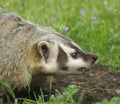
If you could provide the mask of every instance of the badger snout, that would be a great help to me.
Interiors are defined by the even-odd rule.
[[[95,64],[96,60],[97,62],[98,56],[95,54],[87,53],[89,54],[83,54],[83,58],[84,62],[91,64],[90,65],[90,66],[94,64]]]
[[[85,66],[80,67],[76,70],[82,72],[89,71],[90,70],[92,65],[94,65],[98,58],[98,56],[94,54],[85,54],[83,60],[84,58],[84,62],[88,64]]]
[[[90,56],[90,60],[92,65],[97,61],[98,57],[97,55],[93,54],[89,54]]]
[[[92,55],[93,64],[97,61],[98,57],[97,55]]]

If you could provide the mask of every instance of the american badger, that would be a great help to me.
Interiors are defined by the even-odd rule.
[[[14,88],[19,88],[26,87],[28,83],[32,77],[31,77],[34,73],[39,71],[39,72],[47,74],[71,74],[78,73],[81,69],[89,67],[93,64],[94,64],[97,59],[97,56],[93,54],[88,54],[84,52],[83,51],[80,47],[71,40],[70,39],[65,37],[59,33],[52,29],[47,27],[41,27],[33,24],[22,19],[18,16],[14,14],[1,11],[0,12],[0,80],[3,80],[7,82]]]

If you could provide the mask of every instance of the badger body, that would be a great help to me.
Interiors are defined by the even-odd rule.
[[[0,14],[0,80],[3,80],[7,82],[14,88],[19,88],[26,87],[30,81],[34,73],[39,72],[47,74],[66,74],[73,73],[71,74],[77,73],[80,69],[88,67],[89,67],[96,62],[97,56],[93,54],[88,54],[82,51],[83,50],[70,39],[62,35],[51,28],[45,27],[41,27],[29,22],[22,19],[18,16],[17,15],[1,11]]]

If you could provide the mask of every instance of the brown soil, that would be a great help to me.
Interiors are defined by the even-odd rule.
[[[93,67],[92,70],[86,72],[82,72],[84,73],[80,75],[71,75],[64,78],[61,79],[63,80],[58,80],[62,78],[57,78],[59,85],[66,86],[69,84],[76,84],[78,86],[79,90],[79,92],[75,95],[75,99],[77,99],[80,94],[80,92],[84,92],[85,95],[83,100],[83,104],[93,104],[93,102],[97,102],[100,101],[105,98],[109,99],[115,96],[120,96],[120,71],[114,72],[108,71],[105,67],[98,65],[97,65]]]
[[[54,79],[55,79],[52,84],[52,88],[51,92],[54,93],[55,93],[55,89],[57,89],[61,90],[61,89],[66,87],[71,84],[74,84],[78,86],[79,90],[74,97],[76,101],[82,91],[84,93],[84,97],[83,102],[82,104],[94,104],[94,102],[98,102],[105,98],[110,99],[115,96],[120,96],[120,72],[119,70],[115,72],[108,71],[106,68],[100,65],[96,65],[91,70],[81,73],[83,74],[75,75],[59,76],[55,76]],[[33,90],[37,93],[39,94],[40,92],[40,88],[41,87],[45,95],[49,95],[50,91],[50,83],[47,83],[51,81],[45,81],[41,82],[39,78],[36,80],[33,80],[32,83],[30,95],[32,95],[29,97],[33,98],[32,92]],[[23,95],[26,96],[26,94],[25,90],[18,93],[16,94],[20,97],[22,96],[23,98]],[[38,85],[41,86],[39,87],[38,88]],[[41,83],[38,83],[39,81]],[[38,80],[38,82],[36,81]],[[42,82],[42,86],[41,84]]]

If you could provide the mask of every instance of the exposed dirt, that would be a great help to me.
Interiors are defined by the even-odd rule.
[[[119,70],[115,72],[108,71],[106,68],[100,65],[95,65],[91,70],[84,72],[83,73],[79,75],[75,75],[59,76],[55,76],[55,81],[53,81],[52,86],[52,93],[55,93],[55,89],[59,89],[60,90],[67,86],[71,84],[76,84],[78,86],[79,90],[74,96],[75,100],[77,100],[81,92],[84,92],[84,96],[83,103],[81,104],[94,104],[94,102],[98,102],[105,98],[109,99],[115,96],[119,96],[120,98],[120,70]],[[50,91],[50,81],[47,81],[43,80],[42,82],[39,80],[42,80],[38,78],[38,79],[33,80],[31,88],[31,93],[30,91],[29,97],[33,98],[33,90],[37,93],[39,94],[40,92],[40,88],[42,88],[45,95],[49,95]],[[26,91],[27,90],[23,90],[18,93],[17,94],[18,97],[22,97],[27,96]],[[38,87],[39,86],[41,87]]]

